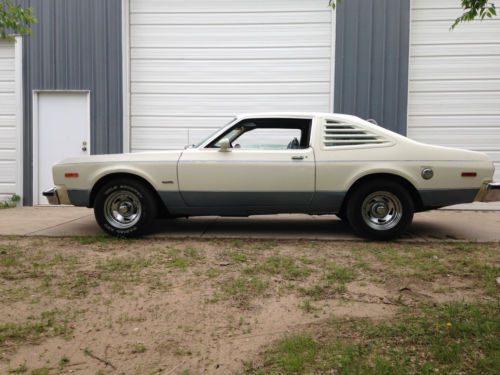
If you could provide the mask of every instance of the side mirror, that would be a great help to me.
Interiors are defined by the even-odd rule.
[[[221,152],[226,152],[230,151],[231,147],[230,142],[228,138],[223,138],[218,142],[220,147],[219,150]]]

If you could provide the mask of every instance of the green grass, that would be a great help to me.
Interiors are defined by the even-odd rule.
[[[299,280],[305,278],[311,274],[311,269],[297,261],[295,258],[288,256],[281,256],[277,255],[266,258],[262,263],[244,269],[244,272],[248,274],[254,274],[263,273],[276,276],[280,276],[287,280]]]
[[[171,268],[184,269],[194,265],[198,262],[202,261],[205,257],[199,252],[201,251],[191,247],[182,250],[175,248],[169,248],[160,251],[160,257],[161,261],[165,262],[167,266]]]
[[[332,321],[328,326],[319,328],[317,333],[307,333],[286,337],[273,344],[264,355],[262,366],[250,366],[247,372],[255,374],[309,373],[360,374],[378,374],[382,375],[401,374],[500,374],[500,307],[498,303],[472,305],[461,303],[455,304],[409,310],[400,313],[397,318],[381,322],[365,320]]]
[[[58,363],[58,367],[61,371],[62,370],[70,363],[70,359],[66,356],[62,356],[64,357],[61,357]]]
[[[477,285],[484,290],[487,295],[494,296],[499,296],[500,289],[496,281],[496,277],[500,276],[500,266],[484,262],[477,259],[473,256],[468,257],[463,257],[456,262],[453,268],[448,272],[451,274],[473,276],[476,280]]]
[[[222,274],[224,272],[219,268],[210,267],[205,273],[207,277],[212,278],[216,278]]]
[[[89,293],[91,288],[99,285],[97,281],[89,278],[88,276],[81,274],[71,274],[65,279],[56,285],[57,289],[52,292],[54,296],[58,297],[69,298],[82,298],[86,297]],[[52,286],[49,284],[49,289]]]
[[[231,260],[236,263],[245,263],[248,259],[247,255],[241,252],[235,251],[237,252],[231,252],[230,255]]]
[[[95,245],[93,244],[102,245],[108,245],[121,243],[123,244],[127,243],[131,243],[131,240],[124,239],[110,236],[106,235],[100,235],[96,236],[75,236],[71,238],[79,245]]]
[[[13,343],[37,342],[44,337],[67,336],[73,331],[68,322],[68,314],[57,309],[42,313],[39,318],[32,318],[23,323],[4,323],[0,324],[0,348]]]
[[[44,368],[38,368],[31,371],[31,375],[49,375],[50,373],[48,368],[46,367],[42,367]]]
[[[306,299],[300,302],[302,303],[299,304],[299,308],[303,310],[304,312],[309,313],[314,313],[321,309],[312,304],[310,299]]]
[[[325,271],[325,279],[328,284],[345,284],[350,282],[355,279],[355,272],[352,268],[339,266],[334,263],[331,263],[326,266]]]
[[[261,295],[265,292],[268,286],[268,282],[261,279],[255,276],[241,276],[234,278],[230,279],[224,282],[221,287],[222,291],[224,297],[233,299],[242,305],[248,305],[251,299]]]
[[[120,272],[139,271],[151,265],[152,263],[149,259],[142,257],[125,257],[121,258],[113,258],[109,259],[104,262],[99,264],[98,267],[102,270],[109,272]]]
[[[15,374],[20,374],[25,373],[29,370],[28,369],[25,361],[24,363],[23,363],[16,367],[8,370],[8,373]]]
[[[15,245],[0,245],[0,267],[6,267],[4,268],[15,267],[20,266],[21,264],[22,253],[19,247]]]
[[[277,342],[275,346],[266,356],[265,362],[268,371],[255,371],[259,374],[273,373],[278,374],[291,374],[302,373],[314,363],[320,349],[319,343],[314,338],[309,335],[296,334],[287,337]]]
[[[143,343],[136,343],[132,345],[131,352],[133,354],[140,354],[146,352],[147,348],[146,347]]]
[[[301,295],[316,300],[321,300],[334,298],[341,294],[345,293],[347,289],[347,283],[352,282],[355,278],[356,274],[354,269],[347,267],[339,266],[334,263],[328,263],[324,266],[323,273],[323,277],[318,282],[306,287],[299,287],[298,290]]]

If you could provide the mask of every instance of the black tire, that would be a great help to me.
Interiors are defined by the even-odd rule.
[[[151,227],[153,220],[157,217],[158,207],[154,193],[149,187],[137,181],[129,179],[117,179],[106,183],[98,192],[94,204],[94,215],[99,225],[104,231],[113,236],[130,238],[140,236],[146,233]]]
[[[397,182],[377,179],[367,181],[353,191],[348,200],[347,205],[346,212],[349,223],[354,231],[361,237],[378,240],[389,240],[394,239],[402,235],[407,229],[413,220],[414,210],[414,203],[412,198],[408,191]]]

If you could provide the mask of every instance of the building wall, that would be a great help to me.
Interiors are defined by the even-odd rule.
[[[16,2],[26,7],[32,7],[39,22],[34,26],[32,35],[24,38],[23,84],[24,91],[24,204],[31,204],[32,200],[33,151],[32,122],[33,111],[32,104],[33,90],[90,90],[91,102],[91,136],[92,152],[97,154],[122,152],[123,142],[123,113],[122,71],[121,0],[20,0]]]
[[[347,0],[340,3],[337,10],[337,29],[334,108],[337,113],[353,114],[366,119],[370,117],[386,128],[406,135],[407,108],[409,28],[410,0]]]
[[[18,60],[21,58],[15,55],[20,53],[20,48],[15,44],[21,42],[9,42],[0,40],[0,202],[7,200],[15,194],[21,194],[21,178],[19,168],[21,157],[20,136],[20,96],[18,80],[20,76]]]
[[[413,0],[411,15],[411,31],[409,92],[409,113],[408,136],[419,141],[486,152],[496,164],[496,179],[500,179],[500,17],[462,24],[450,32],[450,25],[461,13],[458,0]]]
[[[196,143],[226,123],[237,113],[276,111],[312,111],[331,112],[333,99],[332,74],[334,64],[335,14],[328,6],[328,0],[268,0],[264,1],[246,0],[196,0],[184,1],[130,0],[130,125],[131,151],[162,150],[183,147],[188,144]]]

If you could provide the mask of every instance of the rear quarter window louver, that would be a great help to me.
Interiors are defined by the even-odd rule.
[[[334,148],[342,146],[374,145],[389,143],[385,138],[369,130],[354,124],[331,121],[327,121],[324,126],[324,135],[323,140],[325,148]]]

